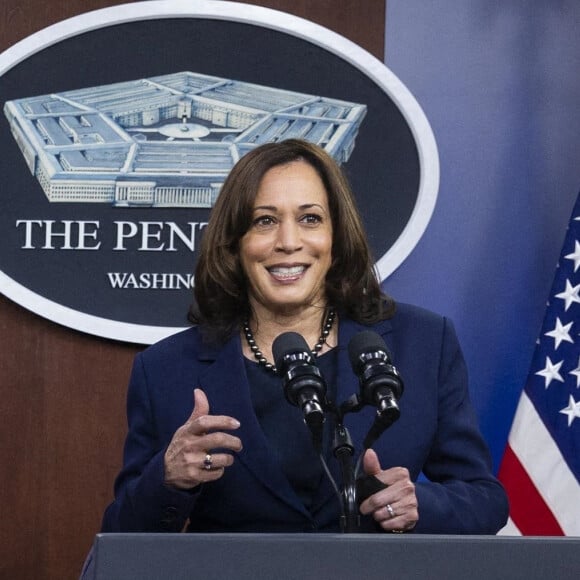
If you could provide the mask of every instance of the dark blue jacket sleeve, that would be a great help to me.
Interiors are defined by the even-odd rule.
[[[466,366],[451,322],[443,318],[440,364],[438,375],[438,408],[437,427],[430,451],[423,467],[423,473],[430,481],[418,481],[416,488],[420,518],[415,531],[421,533],[478,534],[494,534],[505,525],[508,513],[507,497],[502,486],[492,474],[490,454],[479,430],[477,418],[469,398]]]
[[[138,354],[135,360],[129,385],[127,405],[128,433],[125,443],[123,468],[115,482],[115,500],[107,509],[104,515],[101,532],[179,532],[183,528],[197,496],[195,492],[182,491],[164,485],[164,455],[168,441],[162,441],[151,406],[142,354]]]

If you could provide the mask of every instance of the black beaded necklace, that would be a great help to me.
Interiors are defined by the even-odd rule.
[[[257,345],[253,334],[250,328],[248,319],[242,323],[242,328],[247,342],[254,356],[259,364],[275,374],[277,371],[276,367],[265,358]],[[321,334],[317,342],[312,349],[312,353],[315,357],[321,351],[332,328],[336,315],[334,308],[329,308],[323,325]]]

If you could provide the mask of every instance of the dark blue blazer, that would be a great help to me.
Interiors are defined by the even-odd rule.
[[[239,335],[234,337],[219,349],[204,345],[196,327],[168,338],[138,354],[135,360],[128,392],[128,427],[123,468],[115,483],[115,500],[105,511],[102,532],[176,532],[186,528],[195,532],[269,532],[338,531],[339,503],[326,477],[308,511],[289,483],[264,434],[253,411]],[[489,453],[478,429],[477,420],[469,398],[465,364],[451,321],[413,306],[398,303],[395,317],[370,327],[384,337],[406,386],[400,402],[401,418],[373,444],[383,468],[406,466],[415,482],[420,516],[415,533],[493,534],[505,524],[508,508],[504,490],[492,474]],[[194,387],[205,390],[212,414],[235,416],[242,424],[236,433],[245,445],[221,479],[187,492],[164,486],[163,456],[174,433],[192,413]],[[350,367],[347,349],[351,336],[369,328],[343,318],[339,320],[337,402],[342,402],[358,391],[358,382]],[[374,418],[372,408],[347,416],[346,424],[358,450]],[[330,466],[338,478],[336,465]]]

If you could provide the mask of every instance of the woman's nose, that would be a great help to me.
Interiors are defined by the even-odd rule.
[[[277,248],[285,252],[293,252],[301,248],[302,244],[301,237],[300,226],[294,222],[286,221],[281,223],[278,229]]]

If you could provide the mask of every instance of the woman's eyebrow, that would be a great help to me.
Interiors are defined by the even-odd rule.
[[[254,211],[259,210],[263,210],[276,211],[278,207],[274,206],[263,205],[261,206],[256,206],[252,209],[254,209]]]

